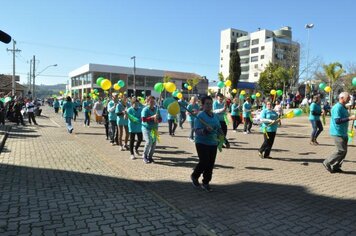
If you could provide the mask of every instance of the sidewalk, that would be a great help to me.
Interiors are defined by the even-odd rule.
[[[3,151],[0,155],[1,200],[0,211],[0,235],[36,234],[55,235],[93,234],[132,235],[138,234],[147,235],[167,234],[172,235],[316,235],[344,235],[356,233],[356,174],[355,143],[350,147],[343,167],[345,174],[328,174],[321,164],[322,160],[335,149],[326,127],[319,140],[320,146],[309,146],[310,125],[304,116],[282,121],[282,126],[278,131],[272,154],[273,159],[260,159],[256,153],[263,139],[255,125],[251,136],[229,131],[228,135],[232,147],[218,154],[212,182],[213,192],[209,194],[191,187],[189,176],[197,161],[197,156],[194,144],[188,141],[188,129],[177,129],[175,138],[167,135],[168,128],[165,123],[161,129],[161,141],[158,145],[154,164],[144,164],[141,159],[130,160],[128,151],[123,152],[116,146],[112,146],[105,138],[103,126],[93,124],[90,128],[84,127],[81,119],[74,123],[74,133],[71,135],[66,132],[64,122],[59,115],[45,106],[43,113],[46,117],[37,117],[40,127],[30,126],[14,128],[6,143]]]

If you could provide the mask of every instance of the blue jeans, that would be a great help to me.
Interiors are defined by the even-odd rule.
[[[84,113],[85,117],[84,124],[89,126],[90,124],[90,111],[85,111]]]
[[[189,121],[191,129],[189,138],[192,139],[194,139],[194,131],[195,133],[194,124],[194,119],[190,120],[192,121]]]
[[[179,123],[179,125],[182,129],[182,126],[186,119],[186,115],[185,110],[184,112],[180,112]]]
[[[68,132],[70,132],[73,128],[71,122],[72,118],[70,117],[65,117],[66,129],[67,127]]]
[[[144,158],[148,159],[152,159],[155,150],[156,144],[156,140],[154,140],[151,134],[151,130],[146,129],[142,129],[142,131],[143,137],[145,141],[144,152]]]
[[[115,142],[115,139],[117,135],[117,124],[116,120],[113,120],[109,121],[109,128],[110,142],[113,143]]]
[[[312,125],[313,131],[312,129],[311,138],[312,140],[316,140],[319,135],[323,130],[323,126],[320,120],[310,120],[310,121]]]

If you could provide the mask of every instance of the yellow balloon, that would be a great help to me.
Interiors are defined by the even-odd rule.
[[[236,91],[238,90],[234,89],[233,88],[232,93],[236,94],[238,92]]]
[[[176,89],[176,85],[172,82],[168,82],[164,84],[165,89],[169,92],[171,93],[175,91]]]
[[[177,96],[177,98],[181,99],[183,97],[182,93],[178,93]]]
[[[192,86],[189,85],[187,88],[189,91],[192,90]]]
[[[331,91],[331,87],[330,86],[326,86],[324,89],[324,91],[329,93]]]
[[[294,113],[292,112],[290,112],[286,114],[286,118],[293,118],[294,117]]]
[[[226,80],[225,82],[225,86],[228,87],[230,87],[232,83],[231,80]]]
[[[116,90],[119,90],[120,88],[120,87],[116,82],[113,87],[115,91]]]
[[[167,110],[169,114],[173,116],[177,115],[180,111],[180,109],[179,105],[177,101],[174,102],[169,105]]]
[[[111,86],[112,85],[110,80],[106,79],[105,79],[100,83],[102,84],[100,84],[102,89],[105,90],[109,90]]]
[[[276,89],[275,91],[274,89],[270,91],[271,96],[272,95],[275,95],[276,93]]]
[[[261,96],[262,95],[258,92],[257,91],[256,96],[257,98]]]
[[[246,93],[246,91],[245,90],[241,90],[240,94],[243,95],[247,94]]]

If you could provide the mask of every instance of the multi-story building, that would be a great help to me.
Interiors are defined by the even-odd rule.
[[[132,67],[128,67],[94,64],[87,64],[69,73],[70,80],[67,89],[77,96],[82,97],[84,93],[88,93],[93,89],[97,89],[101,94],[103,91],[96,83],[97,78],[102,77],[109,79],[112,84],[116,83],[120,80],[125,81],[125,86],[119,92],[126,92],[128,96],[134,95],[133,94],[134,87],[136,90],[136,95],[141,97],[141,94],[157,96],[160,95],[153,90],[155,84],[159,82],[163,82],[163,78],[166,76],[170,77],[172,82],[176,84],[177,89],[181,90],[183,96],[188,97],[191,95],[206,95],[208,88],[208,81],[206,78],[194,73],[179,72],[159,70],[152,69],[136,68],[135,71],[135,87],[134,84],[134,75]],[[195,78],[199,78],[200,82],[190,91],[184,88],[184,83],[186,83],[188,79],[192,79]],[[112,92],[118,92],[112,89],[109,90]],[[73,91],[79,91],[76,93]]]
[[[298,73],[300,53],[300,45],[296,42],[292,41],[292,34],[291,27],[281,27],[283,28],[273,31],[260,29],[255,32],[249,33],[245,31],[230,28],[225,30],[221,31],[220,49],[220,65],[219,72],[221,72],[225,78],[229,76],[230,53],[237,50],[240,56],[241,70],[240,82],[248,88],[253,86],[259,79],[260,74],[270,62],[280,64],[288,68],[290,67],[294,67],[296,76]]]

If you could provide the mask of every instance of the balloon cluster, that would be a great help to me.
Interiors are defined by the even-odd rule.
[[[281,90],[276,90],[272,89],[270,92],[271,95],[275,96],[275,95],[279,96],[283,95],[283,91]]]
[[[172,93],[172,97],[170,97],[166,98],[163,102],[163,107],[167,110],[169,114],[173,116],[177,115],[180,111],[180,107],[177,100],[173,97],[180,99],[184,96],[183,95],[179,90],[178,91],[176,86],[173,82],[169,82],[163,83],[159,82],[154,85],[154,89],[157,93],[161,93],[165,90],[170,93]],[[191,86],[186,83],[184,85],[188,90],[192,90]]]
[[[183,87],[184,85],[184,89],[185,87],[188,91],[192,90],[193,87],[187,83],[184,83]]]
[[[331,87],[326,85],[323,81],[322,83],[319,84],[319,89],[322,90],[323,90],[328,93],[331,91]]]
[[[352,85],[356,87],[356,78],[355,76],[352,80]]]
[[[177,115],[180,111],[180,107],[178,101],[172,97],[170,97],[166,98],[163,102],[163,106],[166,110],[167,108],[168,113],[173,116]]]
[[[225,81],[219,81],[217,84],[217,86],[221,89],[225,87],[230,87],[232,83],[231,80],[227,80]]]

